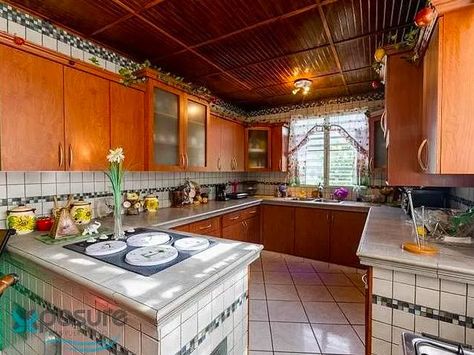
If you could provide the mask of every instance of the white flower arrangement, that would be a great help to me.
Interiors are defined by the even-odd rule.
[[[114,199],[114,239],[122,239],[124,234],[122,229],[121,220],[121,216],[122,194],[121,190],[124,173],[123,168],[123,162],[125,158],[123,148],[119,147],[112,150],[109,150],[109,154],[107,155],[107,159],[109,162],[109,170],[106,174],[111,182],[113,195]]]
[[[124,161],[125,157],[123,150],[123,148],[119,147],[118,148],[111,150],[109,150],[109,154],[107,156],[107,160],[111,163],[120,163]]]

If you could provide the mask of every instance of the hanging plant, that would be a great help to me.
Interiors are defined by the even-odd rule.
[[[142,64],[138,64],[134,63],[130,65],[125,67],[121,67],[118,72],[121,77],[121,83],[125,86],[131,86],[131,85],[143,82],[145,79],[137,76],[136,73],[137,72],[142,69],[150,67],[151,63],[147,60],[145,60]]]
[[[97,57],[93,56],[94,57],[90,57],[89,60],[91,63],[97,66],[100,66],[100,63]]]

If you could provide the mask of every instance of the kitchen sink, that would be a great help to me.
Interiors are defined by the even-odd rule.
[[[290,199],[296,201],[301,201],[319,203],[340,203],[341,201],[333,199],[318,198],[300,197],[294,197]]]
[[[413,333],[405,332],[402,336],[403,355],[447,355],[451,354],[468,355],[474,355],[474,352],[471,345],[461,344],[453,342],[428,335],[425,334],[419,335]]]

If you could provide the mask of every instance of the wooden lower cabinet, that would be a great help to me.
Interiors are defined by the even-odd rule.
[[[330,223],[331,211],[327,210],[306,208],[295,208],[295,255],[317,260],[325,261],[329,261],[330,231]]]
[[[329,261],[332,263],[356,267],[361,267],[359,260],[356,254],[357,250],[364,227],[367,215],[367,213],[342,211],[332,211],[331,214],[330,237],[330,244]]]
[[[244,227],[241,221],[236,223],[232,224],[222,228],[222,237],[226,239],[234,240],[239,241],[243,241],[243,240],[245,236],[244,231]]]
[[[186,224],[188,225],[183,225],[175,227],[174,227],[171,229],[175,231],[190,232],[190,224]]]
[[[261,216],[257,215],[255,216],[250,218],[246,220],[246,240],[247,242],[260,244],[261,243],[260,232],[260,217]]]
[[[262,208],[262,241],[266,250],[290,254],[294,254],[295,230],[295,208],[291,207],[264,205]]]

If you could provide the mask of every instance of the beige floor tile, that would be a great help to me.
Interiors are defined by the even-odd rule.
[[[292,285],[293,281],[289,272],[283,272],[265,271],[263,276],[264,276],[265,285],[266,284],[288,284]]]
[[[288,262],[286,263],[301,263],[308,262],[308,259],[301,257],[290,255],[283,255],[284,259]]]
[[[319,276],[325,285],[330,286],[354,286],[352,282],[345,274],[341,273],[319,273]]]
[[[353,327],[363,344],[365,345],[365,325],[353,325]]]
[[[265,287],[264,284],[250,283],[249,284],[249,298],[252,299],[266,299],[265,291]]]
[[[268,315],[267,304],[265,300],[250,300],[249,303],[249,320],[252,321],[267,321],[269,320]]]
[[[277,285],[269,284],[265,286],[266,290],[267,298],[269,300],[288,300],[290,301],[295,300],[299,300],[298,293],[297,295],[296,288],[292,285]]]
[[[249,350],[272,351],[272,340],[270,331],[270,327],[268,322],[261,322],[249,321]]]
[[[365,286],[362,280],[362,275],[361,275],[357,273],[351,273],[345,275],[353,282],[356,287],[360,288],[364,288]]]
[[[262,262],[262,265],[263,271],[268,272],[288,272],[288,269],[285,261],[283,260],[281,261],[271,261],[265,262],[267,261]]]
[[[342,272],[338,267],[333,264],[325,263],[327,262],[317,261],[312,261],[311,263],[313,267],[317,272],[328,273],[342,273]]]
[[[249,282],[253,283],[257,283],[262,284],[264,283],[263,276],[263,272],[259,271],[252,271],[251,269],[249,276]]]
[[[316,324],[312,324],[313,329],[321,349],[324,354],[351,354],[364,355],[365,350],[363,345],[356,333],[350,325],[336,325]]]
[[[306,262],[290,263],[287,262],[288,268],[291,271],[289,272],[304,273],[314,273],[315,271],[311,264]]]
[[[250,270],[253,271],[262,271],[262,264],[260,259],[259,259],[255,261],[251,264],[250,265]]]
[[[277,252],[267,251],[268,250],[263,250],[261,254],[261,259],[264,260],[283,260],[285,256],[286,255]]]
[[[338,303],[339,306],[342,310],[345,315],[348,319],[350,323],[350,324],[357,325],[361,325],[365,324],[365,304],[363,303]]]
[[[319,347],[309,324],[299,323],[271,322],[271,328],[274,351],[289,352],[320,353]]]
[[[323,285],[322,281],[316,273],[294,273],[292,272],[291,274],[293,281],[296,285]]]
[[[274,353],[270,351],[249,351],[248,354],[251,355],[273,355]]]
[[[268,308],[270,321],[296,322],[303,322],[307,323],[308,319],[305,313],[303,306],[300,301],[268,301]]]
[[[365,303],[365,297],[360,290],[355,287],[335,286],[328,286],[329,291],[337,302],[352,302]]]
[[[296,285],[299,296],[302,301],[326,301],[330,302],[335,300],[333,298],[325,286],[321,285],[310,286],[312,285]]]
[[[347,319],[341,311],[336,302],[303,302],[305,309],[311,323],[339,324],[348,324]]]

